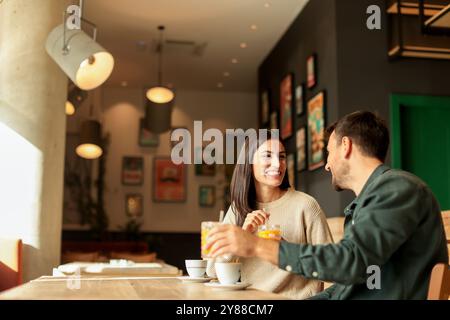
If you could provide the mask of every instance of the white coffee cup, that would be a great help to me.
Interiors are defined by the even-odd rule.
[[[203,259],[207,261],[207,265],[206,272],[207,276],[211,278],[215,278],[217,277],[215,269],[215,259],[213,258],[205,258]]]
[[[207,265],[207,261],[205,260],[185,260],[186,269],[190,277],[203,277],[206,271]]]
[[[237,283],[240,277],[240,273],[241,263],[231,262],[216,262],[215,264],[215,268],[218,279],[221,284],[228,285]]]

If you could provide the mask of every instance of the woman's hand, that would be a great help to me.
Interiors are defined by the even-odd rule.
[[[255,210],[247,215],[242,228],[243,230],[248,231],[252,233],[256,232],[258,230],[258,226],[263,225],[264,225],[269,217],[268,213],[262,210]]]

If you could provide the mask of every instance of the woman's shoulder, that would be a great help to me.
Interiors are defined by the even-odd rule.
[[[307,205],[318,205],[318,203],[316,199],[310,195],[301,191],[290,189],[291,195],[292,193],[291,199],[297,201],[301,201]]]

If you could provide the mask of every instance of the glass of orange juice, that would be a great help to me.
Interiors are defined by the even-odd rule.
[[[211,230],[219,225],[220,223],[216,221],[205,221],[201,223],[201,254],[202,258],[207,258],[209,257],[210,249],[206,250],[205,247],[207,240],[208,235]]]
[[[279,224],[267,224],[259,226],[257,235],[261,238],[268,239],[277,240],[281,240],[281,228]]]

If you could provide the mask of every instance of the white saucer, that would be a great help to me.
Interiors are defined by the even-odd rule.
[[[195,277],[185,276],[181,276],[176,278],[184,282],[197,283],[209,282],[209,281],[213,279],[214,278],[204,277]]]
[[[244,282],[238,282],[235,284],[229,284],[231,285],[226,284],[222,284],[219,282],[211,282],[209,283],[205,283],[204,285],[209,287],[218,289],[227,290],[242,290],[248,287],[251,284]]]

